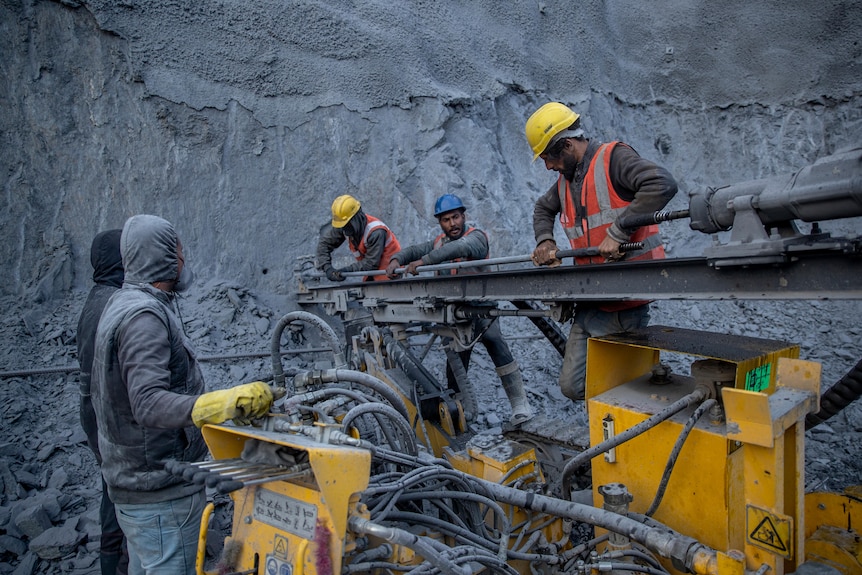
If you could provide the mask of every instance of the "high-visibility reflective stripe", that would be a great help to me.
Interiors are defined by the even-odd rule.
[[[614,223],[630,203],[618,196],[610,180],[610,159],[614,148],[619,142],[614,141],[600,146],[591,160],[590,165],[582,183],[579,200],[583,199],[583,207],[587,214],[581,218],[576,218],[576,210],[570,184],[562,175],[558,179],[558,194],[561,204],[560,221],[570,244],[573,249],[598,246],[605,238],[609,226]],[[664,252],[657,224],[637,229],[629,240],[644,242],[644,248],[635,252],[630,252],[625,259],[664,259]],[[587,258],[576,258],[577,263],[599,263],[605,260],[599,256]]]
[[[378,228],[382,228],[386,230],[386,237],[384,245],[384,250],[377,268],[379,270],[385,270],[391,258],[401,250],[400,244],[392,231],[380,220],[372,216],[366,215],[367,221],[366,227],[359,245],[354,247],[352,241],[348,241],[348,246],[351,252],[358,261],[362,260],[367,252],[366,243],[367,239],[372,231]],[[384,281],[388,278],[384,275],[373,276],[374,281]]]

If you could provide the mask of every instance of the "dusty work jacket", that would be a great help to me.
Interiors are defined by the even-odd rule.
[[[652,213],[665,207],[677,190],[677,184],[668,171],[641,157],[627,145],[619,142],[603,144],[590,141],[582,161],[577,165],[572,182],[561,175],[555,185],[538,200],[534,209],[534,228],[537,244],[546,239],[554,239],[553,232],[554,218],[557,214],[573,249],[598,246],[607,235],[619,242],[641,241],[645,244],[642,250],[628,254],[626,259],[663,259],[664,253],[657,225],[647,226],[637,229],[624,229],[617,223],[622,215]],[[644,305],[645,301],[609,302],[598,304],[604,311],[616,311]],[[602,258],[576,258],[578,264],[601,263]]]
[[[443,232],[433,240],[408,247],[396,254],[392,259],[396,259],[402,266],[416,260],[421,260],[424,265],[433,265],[446,262],[469,261],[488,259],[489,255],[489,243],[487,235],[484,231],[474,227],[468,227],[459,239],[451,240]],[[442,275],[462,273],[479,273],[488,271],[488,266],[477,266],[479,267],[437,271],[437,275]]]
[[[328,225],[322,234],[317,249],[316,256],[318,269],[324,270],[331,265],[332,252],[347,240],[349,249],[356,259],[356,263],[343,267],[340,271],[356,271],[385,270],[392,256],[401,249],[400,245],[394,233],[380,219],[367,215],[363,215],[367,221],[358,238],[358,242],[346,237],[343,230]],[[385,275],[372,276],[375,281],[382,281],[388,279]]]
[[[200,491],[201,487],[166,472],[166,460],[198,461],[207,451],[200,432],[192,423],[191,412],[195,402],[204,389],[204,381],[193,349],[171,307],[173,295],[152,287],[150,283],[177,278],[176,235],[168,222],[154,216],[135,216],[127,221],[121,240],[125,270],[124,286],[112,296],[103,312],[97,329],[92,379],[93,404],[96,412],[103,473],[112,502],[123,504],[154,503],[176,499]]]

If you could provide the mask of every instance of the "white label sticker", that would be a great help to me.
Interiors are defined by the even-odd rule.
[[[258,488],[255,495],[254,518],[259,521],[312,541],[317,519],[317,507],[263,488]]]

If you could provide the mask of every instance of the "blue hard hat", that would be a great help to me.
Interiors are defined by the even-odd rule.
[[[453,194],[445,194],[436,200],[434,213],[435,217],[439,217],[444,213],[458,209],[463,210],[467,210],[459,197]]]

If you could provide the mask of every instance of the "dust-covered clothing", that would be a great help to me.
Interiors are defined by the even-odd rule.
[[[665,257],[656,225],[640,230],[623,228],[618,222],[628,215],[651,214],[665,207],[678,190],[677,183],[667,170],[641,157],[627,145],[616,142],[606,144],[590,141],[583,157],[576,167],[571,182],[562,176],[535,204],[533,222],[537,245],[546,240],[554,240],[554,223],[558,214],[572,248],[598,246],[606,235],[619,242],[643,241],[645,245],[642,251],[632,255],[631,259],[660,259]],[[649,301],[595,301],[577,303],[559,379],[561,391],[571,400],[585,399],[587,339],[647,326],[649,319]],[[587,257],[578,263],[595,263]]]
[[[81,424],[87,436],[88,445],[101,465],[101,458],[98,448],[98,440],[95,415],[92,404],[90,387],[96,330],[103,310],[109,299],[123,284],[123,276],[122,257],[119,249],[121,229],[100,232],[94,239],[91,246],[91,263],[93,267],[93,280],[97,283],[91,288],[87,299],[79,317],[76,336],[77,344],[77,355],[80,368],[80,414]]]
[[[317,268],[324,271],[332,267],[332,252],[347,241],[349,249],[356,259],[355,263],[339,268],[343,272],[384,270],[392,255],[401,249],[396,236],[381,220],[360,212],[341,230],[329,224],[323,229],[316,251]],[[388,279],[385,275],[378,275],[373,278],[379,282]]]
[[[91,395],[91,375],[96,332],[101,314],[109,299],[122,285],[124,276],[120,248],[121,229],[115,229],[98,233],[91,244],[91,261],[94,282],[79,318],[76,335],[79,367],[79,412],[81,425],[87,437],[87,442],[100,466],[102,461],[98,446],[98,435],[96,418]],[[99,509],[100,541],[99,553],[101,573],[113,575],[126,572],[128,558],[125,553],[125,538],[117,520],[115,507],[109,496],[106,484],[102,478],[102,495]]]
[[[620,216],[650,214],[664,208],[677,192],[678,186],[675,180],[668,170],[640,156],[628,145],[616,145],[610,157],[607,177],[620,198],[630,204]],[[555,219],[561,213],[562,207],[556,182],[535,202],[533,220],[534,233],[537,244],[548,239],[553,240]],[[590,140],[583,159],[578,164],[569,186],[574,190],[581,190],[587,171],[601,143]],[[623,229],[615,221],[609,226],[608,235],[619,242],[627,242],[634,230]]]
[[[124,286],[112,296],[103,312],[97,332],[93,370],[93,399],[99,430],[99,446],[103,461],[102,470],[112,499],[116,505],[155,503],[185,497],[200,490],[200,486],[186,481],[164,470],[166,460],[197,461],[205,455],[206,448],[199,429],[192,423],[191,412],[198,395],[204,391],[204,381],[193,351],[171,306],[174,295],[155,288],[151,283],[178,278],[177,238],[170,223],[154,216],[135,216],[127,221],[121,240],[125,277]]]
[[[464,233],[458,239],[452,239],[442,233],[433,240],[405,248],[393,257],[403,266],[413,261],[421,260],[425,266],[454,261],[474,261],[488,259],[490,252],[488,237],[485,232],[477,228],[468,226]],[[474,318],[471,323],[471,334],[476,343],[481,343],[486,349],[496,368],[503,368],[514,363],[514,359],[509,347],[504,338],[498,322],[495,318]],[[436,271],[436,275],[481,273],[489,270],[486,265],[478,267]],[[467,371],[473,347],[458,353],[465,371]],[[447,377],[451,388],[458,389],[458,385],[451,367],[447,365]]]
[[[391,258],[396,260],[403,266],[420,259],[424,265],[432,265],[454,261],[472,261],[485,259],[489,257],[489,244],[487,235],[484,231],[469,226],[461,237],[454,240],[442,233],[433,240],[405,248]],[[454,269],[450,273],[478,273],[488,271],[486,266],[478,266],[474,268]],[[438,275],[448,274],[450,271],[437,271]]]

